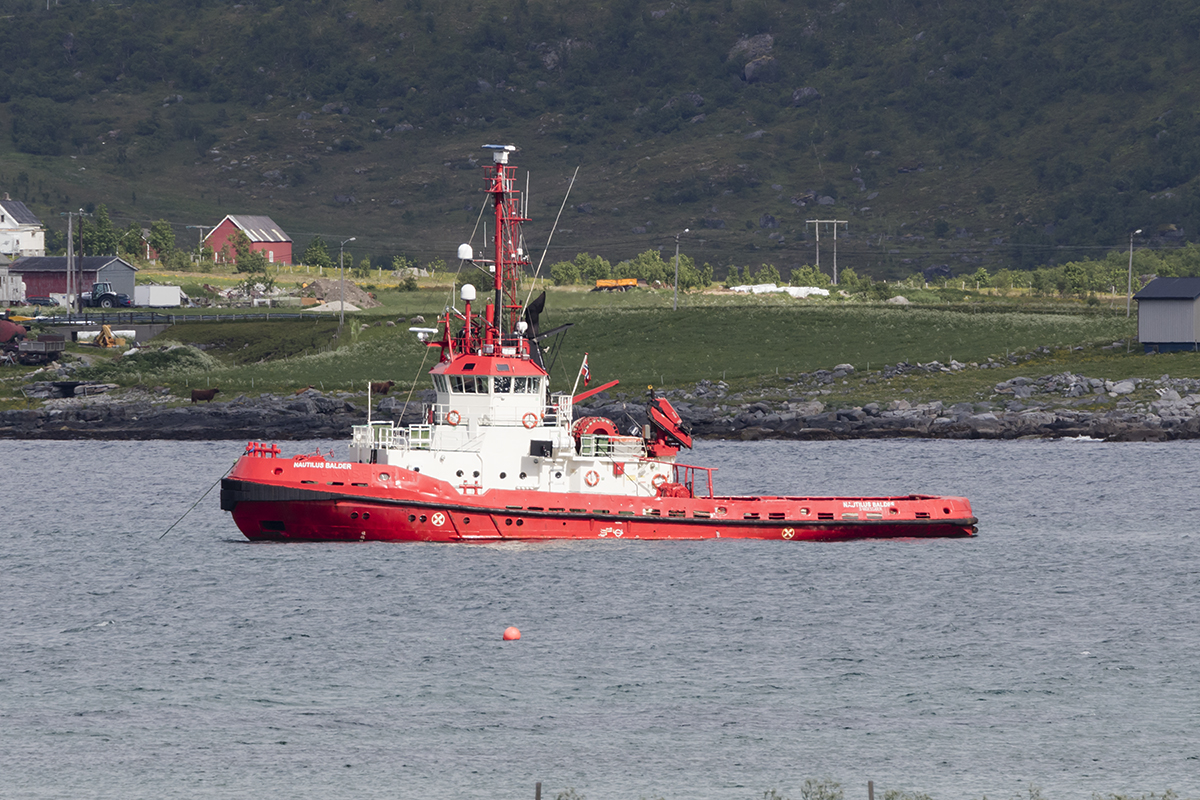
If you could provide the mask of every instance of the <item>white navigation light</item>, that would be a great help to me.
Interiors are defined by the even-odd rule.
[[[475,300],[476,296],[476,287],[471,284],[463,284],[461,291],[461,296],[464,302],[471,302]]]
[[[463,243],[458,248],[458,259],[468,261],[473,260],[473,250],[469,244]]]
[[[516,328],[518,333],[523,334],[528,328],[528,324],[525,320],[520,320],[517,324]]]

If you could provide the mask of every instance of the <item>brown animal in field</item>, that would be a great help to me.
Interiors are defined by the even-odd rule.
[[[219,388],[201,390],[197,389],[191,391],[191,402],[194,404],[199,401],[211,402],[217,393],[221,391]]]
[[[309,386],[304,387],[295,391],[295,395],[300,395],[310,390],[316,388],[310,384]]]
[[[390,389],[396,384],[390,380],[385,382],[370,382],[371,394],[387,395]]]

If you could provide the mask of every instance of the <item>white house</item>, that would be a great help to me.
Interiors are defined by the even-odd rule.
[[[21,257],[40,257],[45,256],[44,230],[40,221],[23,202],[12,200],[6,192],[0,202],[0,254],[13,259]]]

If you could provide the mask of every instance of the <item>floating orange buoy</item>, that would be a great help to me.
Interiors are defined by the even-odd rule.
[[[503,639],[506,641],[518,640],[521,638],[521,634],[518,628],[514,626],[507,627],[503,634]]]

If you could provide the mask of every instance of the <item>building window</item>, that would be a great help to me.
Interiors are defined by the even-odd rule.
[[[270,263],[274,263],[274,252],[272,251],[268,251],[268,259]]]

